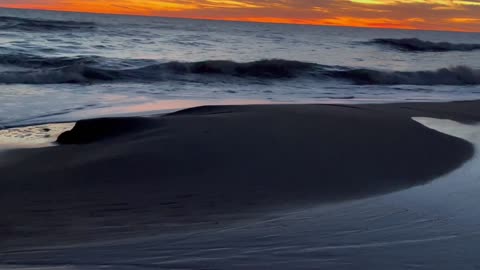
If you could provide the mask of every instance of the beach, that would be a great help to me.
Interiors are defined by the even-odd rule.
[[[0,249],[6,260],[20,252],[41,247],[84,244],[201,231],[253,223],[281,213],[357,200],[426,184],[460,167],[474,155],[474,147],[470,142],[430,129],[411,118],[416,117],[447,119],[466,124],[477,123],[480,118],[479,101],[468,102],[344,105],[261,105],[201,106],[164,115],[141,117],[104,118],[79,121],[72,130],[60,135],[57,147],[10,150],[0,155],[0,192],[1,238]]]
[[[394,1],[249,1],[74,0],[68,1],[0,0],[0,270],[139,270],[154,269],[203,270],[300,269],[371,270],[479,269],[480,187],[480,59],[479,6],[467,1],[411,3]]]

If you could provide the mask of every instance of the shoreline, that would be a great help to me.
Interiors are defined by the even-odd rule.
[[[139,116],[146,117],[172,113],[178,111],[190,108],[204,106],[226,106],[249,105],[314,105],[318,104],[345,105],[369,105],[392,104],[411,104],[442,103],[473,102],[479,99],[450,99],[446,100],[442,99],[408,100],[386,99],[357,99],[323,98],[315,101],[298,99],[299,100],[282,100],[260,99],[251,98],[243,97],[245,98],[223,99],[172,99],[158,100],[151,102],[137,103],[108,107],[92,108],[83,110],[60,113],[55,113],[10,121],[0,124],[0,131],[13,128],[19,128],[39,125],[67,123],[90,119],[112,117],[135,117]]]
[[[0,237],[7,240],[0,245],[0,251],[8,247],[51,242],[57,243],[98,240],[100,236],[105,239],[191,230],[197,228],[220,226],[247,218],[262,216],[275,209],[339,202],[379,195],[427,183],[457,168],[473,156],[473,146],[466,141],[437,132],[413,121],[411,117],[449,118],[459,122],[471,123],[480,121],[480,100],[448,103],[417,103],[342,105],[336,104],[201,106],[159,116],[97,119],[79,121],[73,130],[60,137],[61,146],[46,148],[8,151],[0,164],[0,204],[6,206],[1,209]]]

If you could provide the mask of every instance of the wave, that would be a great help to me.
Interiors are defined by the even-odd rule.
[[[37,31],[69,31],[73,30],[78,31],[90,31],[95,29],[96,25],[91,22],[83,22],[63,20],[53,20],[31,19],[16,17],[0,16],[0,30],[17,30],[30,32]]]
[[[436,42],[426,41],[415,38],[406,38],[402,39],[374,39],[366,43],[384,45],[403,51],[412,52],[437,52],[460,51],[469,51],[480,50],[480,44],[464,44],[460,43],[456,44],[447,42]]]
[[[445,85],[480,85],[480,70],[471,68],[466,66],[455,66],[457,67],[443,68],[431,71],[384,71],[368,69],[352,69],[340,71],[327,72],[331,77],[335,78],[348,80],[360,85]]]
[[[0,57],[0,64],[18,65],[28,70],[0,72],[0,83],[7,84],[60,84],[64,83],[81,84],[86,84],[112,82],[150,82],[173,81],[191,81],[208,83],[218,81],[235,83],[239,80],[268,80],[272,81],[279,80],[306,79],[320,81],[337,80],[360,85],[476,85],[480,85],[480,70],[464,66],[460,66],[428,71],[395,71],[351,68],[349,67],[329,66],[305,62],[276,59],[264,60],[242,63],[231,61],[214,60],[195,62],[169,62],[159,63],[152,60],[130,60],[112,59],[90,56],[71,58],[44,58],[36,56],[18,56],[7,58]]]
[[[66,57],[53,57],[49,58],[28,54],[0,54],[0,65],[8,65],[20,67],[25,68],[49,68],[70,66],[82,64],[87,65],[91,65],[99,63],[102,59],[101,57],[93,56]]]

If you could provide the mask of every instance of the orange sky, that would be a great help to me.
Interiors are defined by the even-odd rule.
[[[177,1],[149,0],[0,0],[0,7],[39,9],[140,15],[214,19],[286,23],[293,23],[390,28],[424,29],[480,32],[480,0],[181,0]]]

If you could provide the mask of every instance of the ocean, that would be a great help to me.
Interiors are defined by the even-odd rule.
[[[9,127],[39,123],[74,120],[96,116],[116,114],[138,114],[148,111],[163,111],[204,104],[283,103],[346,103],[466,100],[480,97],[480,33],[465,33],[374,29],[254,23],[71,13],[6,9],[0,9],[0,127]]]

